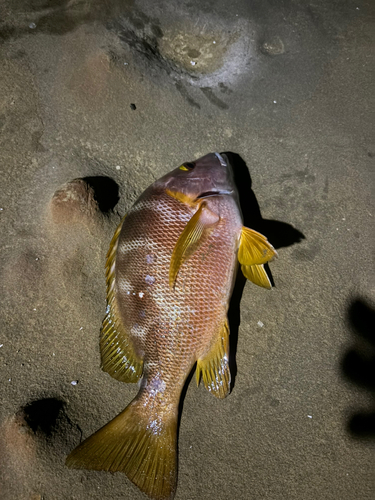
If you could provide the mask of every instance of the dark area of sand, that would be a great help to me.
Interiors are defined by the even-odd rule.
[[[121,474],[68,470],[64,465],[65,457],[74,446],[121,411],[137,393],[137,387],[117,382],[101,370],[98,338],[105,307],[105,255],[116,224],[142,191],[157,178],[178,165],[212,151],[232,151],[248,165],[254,192],[243,190],[249,225],[262,230],[278,248],[279,259],[270,265],[275,285],[271,292],[246,283],[239,306],[241,322],[232,343],[236,355],[235,384],[228,398],[220,402],[192,381],[185,396],[179,436],[179,483],[175,500],[215,499],[364,500],[373,498],[374,418],[374,338],[370,326],[374,313],[373,241],[375,28],[375,3],[370,1],[199,1],[2,0],[0,7],[0,492],[1,500],[140,499],[145,497]],[[235,333],[238,317],[234,311],[231,325]],[[257,214],[254,193],[264,220]]]

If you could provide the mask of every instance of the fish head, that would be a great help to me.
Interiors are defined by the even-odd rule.
[[[237,190],[234,182],[232,168],[226,156],[218,153],[210,153],[194,161],[184,163],[157,181],[154,186],[161,188],[168,193],[179,193],[180,197],[189,202],[194,204],[201,199],[214,196],[229,195],[237,197]]]

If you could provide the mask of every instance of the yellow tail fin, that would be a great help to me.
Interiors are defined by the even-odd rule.
[[[74,449],[66,459],[66,465],[72,468],[102,470],[114,472],[119,471],[125,473],[132,482],[142,491],[151,498],[157,500],[172,500],[175,494],[177,479],[177,408],[175,417],[166,422],[161,419],[151,420],[141,412],[140,404],[135,399],[124,411]]]

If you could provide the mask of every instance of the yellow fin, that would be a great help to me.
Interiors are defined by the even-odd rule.
[[[256,265],[260,265],[272,260],[274,258],[278,256],[277,252],[272,245],[268,242],[266,237],[255,231],[244,226],[241,233],[239,250],[238,251],[238,259],[241,264],[247,266]]]
[[[206,389],[218,398],[224,398],[229,394],[231,377],[229,366],[229,328],[227,318],[219,332],[214,344],[206,356],[197,360],[196,374],[197,386],[199,383],[201,374]]]
[[[171,259],[169,274],[169,282],[171,289],[174,286],[179,269],[185,260],[193,253],[203,234],[203,231],[214,224],[219,220],[218,216],[205,207],[207,203],[203,202],[187,224],[180,236],[174,248]]]
[[[263,287],[267,289],[271,289],[272,287],[271,283],[265,270],[263,264],[260,265],[254,265],[248,266],[242,264],[241,269],[245,277],[252,282],[257,285]]]
[[[143,362],[136,353],[133,347],[129,336],[126,332],[124,328],[117,309],[117,303],[115,293],[115,267],[118,239],[125,216],[117,228],[110,244],[109,250],[107,254],[106,271],[107,293],[107,304],[106,315],[103,321],[100,338],[101,361],[102,369],[108,373],[114,378],[120,381],[127,382],[137,382],[142,373],[143,367]]]
[[[174,416],[166,422],[161,419],[149,421],[149,416],[145,414],[145,408],[135,400],[121,413],[110,422],[88,438],[69,454],[66,460],[66,465],[71,468],[101,470],[113,472],[122,472],[143,492],[154,500],[172,500],[176,491],[177,469],[177,408]]]

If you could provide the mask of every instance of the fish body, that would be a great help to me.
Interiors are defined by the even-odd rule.
[[[228,307],[239,259],[244,274],[258,284],[269,287],[269,281],[262,265],[275,256],[276,252],[263,236],[243,226],[237,192],[230,167],[225,156],[213,153],[193,162],[186,163],[152,184],[140,197],[126,215],[114,235],[107,258],[107,313],[103,323],[100,342],[103,369],[119,381],[141,383],[138,395],[122,413],[84,442],[68,456],[67,464],[72,467],[125,472],[138,487],[153,499],[161,500],[173,498],[176,489],[177,471],[177,426],[180,395],[187,378],[197,362],[197,383],[202,376],[206,388],[216,397],[224,398],[230,391]]]

